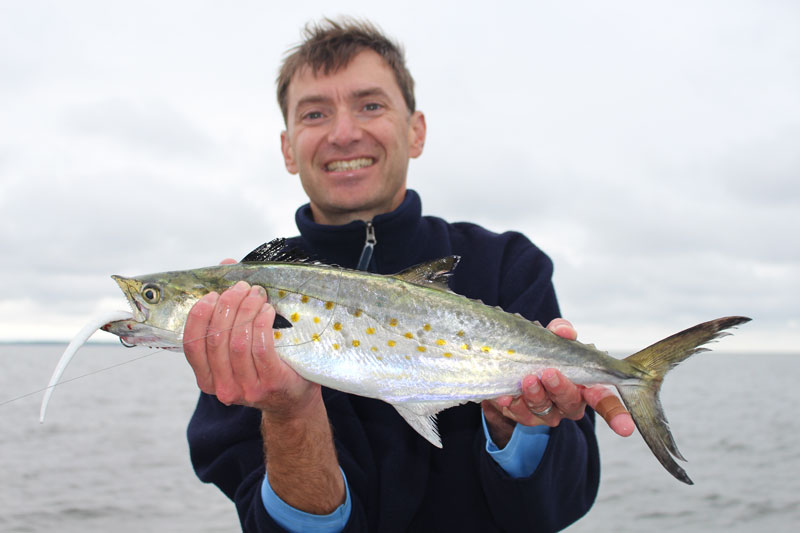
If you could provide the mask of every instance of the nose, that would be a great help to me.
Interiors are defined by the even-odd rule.
[[[361,128],[358,119],[349,112],[338,112],[331,122],[331,128],[328,134],[328,141],[332,144],[338,146],[346,146],[361,139]]]

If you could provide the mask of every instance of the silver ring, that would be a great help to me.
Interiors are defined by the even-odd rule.
[[[548,415],[553,409],[554,405],[551,401],[551,404],[544,410],[540,412],[531,409],[531,413],[539,417],[543,417]]]

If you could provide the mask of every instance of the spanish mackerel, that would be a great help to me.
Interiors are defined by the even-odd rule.
[[[725,334],[724,330],[751,320],[745,317],[733,316],[702,323],[663,340],[620,361],[590,345],[558,337],[539,324],[451,292],[446,283],[459,259],[453,255],[392,275],[380,275],[316,263],[287,250],[282,240],[265,244],[247,256],[241,263],[127,278],[113,275],[132,307],[132,317],[110,322],[101,328],[119,336],[124,343],[181,349],[184,325],[190,308],[204,295],[212,291],[221,292],[241,280],[264,287],[277,314],[273,330],[275,348],[279,356],[304,378],[334,389],[389,402],[416,431],[434,445],[441,447],[435,416],[440,411],[459,404],[521,393],[522,377],[555,367],[576,384],[606,384],[615,386],[649,448],[670,474],[689,485],[693,482],[673,458],[684,460],[671,435],[658,395],[665,373],[689,356],[704,350],[701,346]],[[64,354],[58,368],[63,369],[76,348]]]

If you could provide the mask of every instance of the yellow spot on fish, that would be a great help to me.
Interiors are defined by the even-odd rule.
[[[334,350],[339,350],[340,348],[339,344],[335,343],[332,346]]]
[[[274,331],[273,336],[275,340],[279,340],[282,336],[281,332],[279,331]]]
[[[466,334],[465,333],[463,330],[461,330],[457,332],[457,336],[462,337]]]
[[[398,321],[396,318],[392,318],[391,320],[390,318],[389,324],[390,326],[395,327],[398,325]]]
[[[283,290],[279,290],[278,293],[279,298],[285,298],[287,294],[287,292]]]
[[[417,349],[420,352],[424,352],[426,351],[426,347],[422,346],[418,346]]]
[[[338,322],[337,322],[333,324],[333,329],[336,331],[341,331],[342,327],[342,324]]]
[[[294,313],[290,316],[290,320],[293,322],[298,322],[300,318],[299,314],[298,313]]]
[[[360,341],[354,339],[352,342],[352,346],[355,347],[361,346],[360,345]]]
[[[356,309],[353,314],[356,318],[360,317],[362,315],[363,311],[359,309]]]
[[[375,329],[371,327],[370,327],[366,329],[366,333],[369,335],[375,334]]]
[[[442,339],[437,339],[436,342],[436,344],[440,346],[444,346],[446,343],[446,341]]]
[[[396,345],[396,341],[392,340],[388,340],[387,342],[388,346],[393,347]]]
[[[315,342],[319,342],[320,338],[319,334],[315,333],[312,336],[312,340]]]
[[[377,356],[376,359],[380,361],[384,360],[383,359],[382,356]]]
[[[403,357],[407,360],[409,360],[412,358],[408,355],[406,355]]]
[[[329,310],[333,309],[334,305],[334,303],[330,301],[329,301],[325,303],[325,307],[328,311]]]
[[[515,354],[515,350],[511,349],[510,349],[506,352],[510,355],[511,355]]]
[[[371,351],[376,352],[378,351],[378,348],[375,346],[370,347]]]
[[[482,346],[481,349],[482,352],[487,353],[490,351],[490,347],[488,346]]]
[[[302,295],[301,298],[301,302],[304,303],[308,303],[309,299],[310,298],[306,295]]]
[[[467,344],[462,344],[460,348],[463,350],[469,350],[469,345]]]
[[[426,331],[430,331],[431,329],[431,328],[430,324],[424,324],[423,329]]]
[[[413,338],[413,334],[409,332],[406,332],[403,336],[409,339],[411,339]]]
[[[313,319],[314,323],[318,324],[319,322],[320,324],[320,318],[318,317],[314,317]]]
[[[444,352],[443,355],[445,358],[449,358],[452,357],[452,353],[448,352]]]

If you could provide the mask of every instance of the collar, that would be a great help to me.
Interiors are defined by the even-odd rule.
[[[406,262],[415,255],[412,250],[422,220],[420,196],[409,188],[401,205],[394,211],[376,216],[372,221],[375,232],[374,264],[378,271],[384,273],[393,273],[393,269]],[[305,204],[298,209],[295,216],[296,223],[308,252],[324,261],[353,269],[357,263],[366,240],[366,221],[354,221],[344,225],[325,225],[314,222],[309,204]]]

